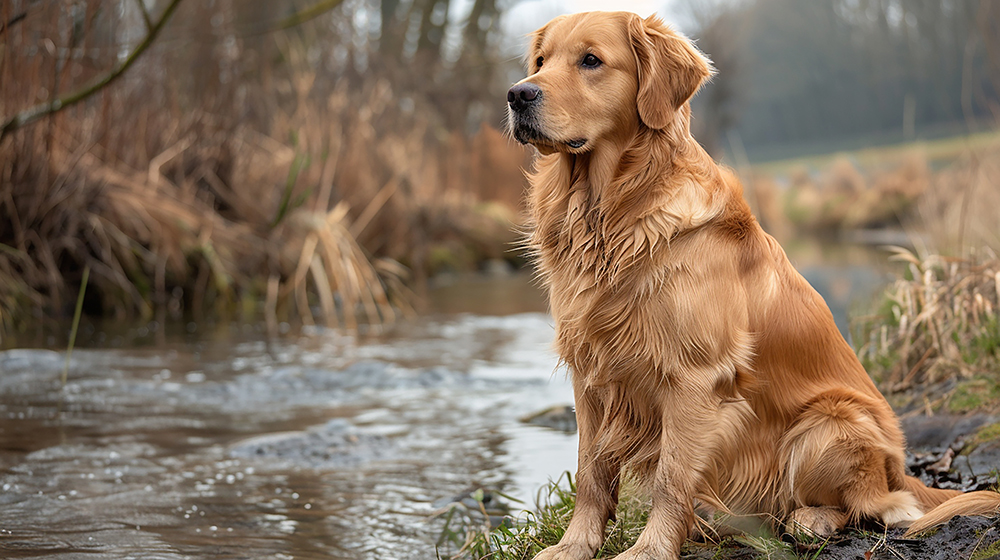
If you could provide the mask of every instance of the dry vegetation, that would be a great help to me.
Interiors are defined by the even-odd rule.
[[[985,246],[1000,247],[1000,235],[997,230],[995,209],[1000,200],[1000,138],[993,134],[985,144],[964,146],[961,139],[943,141],[954,145],[944,153],[935,145],[911,145],[907,150],[872,150],[868,153],[841,154],[820,162],[772,164],[756,169],[748,181],[748,195],[765,225],[780,237],[791,232],[815,235],[838,235],[852,231],[882,229],[904,229],[921,248],[959,254],[964,248]]]
[[[887,390],[896,391],[953,378],[966,379],[985,374],[1000,375],[1000,262],[991,250],[971,258],[949,258],[934,254],[921,258],[906,249],[895,248],[893,258],[906,266],[906,275],[888,288],[881,312],[875,320],[864,324],[859,337],[863,342],[858,352],[869,369]]]
[[[507,257],[510,223],[518,221],[525,153],[486,125],[471,135],[447,129],[424,98],[400,91],[375,72],[332,81],[314,57],[321,46],[315,26],[246,36],[224,30],[238,27],[239,12],[187,2],[156,45],[118,81],[90,99],[0,140],[0,332],[16,330],[27,318],[64,317],[73,301],[85,266],[91,268],[85,310],[120,318],[197,317],[234,313],[266,316],[270,323],[295,317],[309,324],[316,314],[331,326],[390,321],[410,304],[407,279],[419,281],[440,267],[474,266],[481,259]],[[59,35],[68,17],[56,6],[34,6],[24,19],[0,33],[0,115],[6,116],[103,74],[138,13],[115,22],[102,19],[100,1],[84,2],[81,37]],[[1,21],[12,21],[9,4],[0,10]],[[222,30],[204,28],[220,17]],[[202,34],[212,41],[191,40]]]
[[[902,264],[900,278],[887,288],[872,314],[855,319],[853,337],[864,364],[886,393],[898,393],[921,387],[941,387],[947,381],[953,389],[932,397],[937,407],[948,402],[953,411],[971,408],[955,403],[967,390],[983,394],[972,404],[989,406],[1000,397],[1000,259],[1000,232],[997,210],[1000,206],[1000,149],[994,136],[992,142],[964,147],[961,140],[950,140],[953,149],[942,152],[941,146],[919,147],[879,159],[868,168],[855,162],[872,161],[871,154],[835,157],[822,172],[809,172],[801,165],[792,166],[784,175],[755,177],[753,185],[765,224],[780,236],[789,232],[834,235],[863,230],[856,238],[877,238],[871,231],[903,231],[915,249],[891,248],[891,260]],[[924,155],[928,150],[939,155],[934,161]],[[782,192],[781,181],[788,185]]]

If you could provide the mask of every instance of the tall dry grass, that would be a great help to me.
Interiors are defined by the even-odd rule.
[[[947,254],[961,256],[967,253],[970,248],[986,248],[1000,254],[1000,145],[980,150],[971,150],[962,154],[955,162],[933,175],[924,194],[916,199],[912,220],[908,225],[909,229],[922,234],[917,240],[926,239],[918,248],[924,252],[940,252]]]
[[[1000,373],[1000,246],[1000,148],[994,146],[979,150],[968,150],[938,171],[931,173],[895,173],[891,191],[909,197],[906,181],[919,184],[900,219],[914,245],[914,249],[893,248],[892,260],[902,263],[904,269],[900,278],[887,288],[875,314],[856,320],[859,355],[886,392],[907,391],[915,387],[931,387],[948,380],[967,383],[972,379],[995,379]]]
[[[793,229],[812,233],[827,233],[853,229],[872,229],[902,226],[913,214],[914,204],[929,190],[932,173],[929,162],[918,153],[911,153],[898,160],[870,170],[863,169],[848,157],[839,155],[823,170],[813,173],[801,167],[792,170],[788,177],[789,187],[784,198],[784,213]]]
[[[316,30],[248,38],[198,26],[216,15],[199,3],[185,3],[164,39],[119,81],[86,102],[13,134],[0,143],[0,322],[9,334],[30,319],[67,316],[85,266],[92,268],[85,307],[88,312],[120,318],[201,317],[242,313],[266,318],[270,324],[290,319],[347,326],[390,321],[411,305],[411,283],[433,273],[434,255],[466,252],[467,260],[448,266],[473,265],[478,259],[506,256],[510,222],[518,222],[523,179],[518,169],[527,155],[488,126],[471,135],[444,129],[432,106],[374,74],[332,80],[312,58],[316,51]],[[126,22],[102,19],[99,0],[85,1],[79,58],[61,29],[72,23],[58,6],[40,6],[25,20],[0,34],[0,114],[6,115],[101,74],[115,57]],[[210,41],[183,42],[193,34],[211,37]]]
[[[937,153],[948,147],[949,158],[930,159],[925,148],[918,147],[879,156],[838,156],[817,171],[800,165],[777,177],[757,172],[751,181],[765,226],[780,237],[792,233],[840,236],[858,230],[895,230],[911,241],[911,248],[892,247],[890,260],[902,265],[899,276],[873,305],[873,312],[853,319],[852,333],[860,358],[885,392],[892,393],[919,387],[931,387],[947,380],[994,379],[1000,374],[1000,227],[1000,145],[994,142],[962,146],[962,141],[952,140],[949,146],[935,146]],[[870,231],[852,235],[850,239],[880,239]]]
[[[958,255],[972,247],[988,247],[1000,249],[996,209],[1000,196],[1000,143],[994,142],[950,151],[948,158],[933,158],[919,145],[881,155],[866,154],[840,155],[821,165],[795,165],[785,171],[768,174],[758,170],[748,180],[750,195],[760,201],[762,215],[780,229],[812,234],[828,235],[853,230],[880,229],[905,229],[923,249]]]
[[[987,250],[968,258],[951,258],[933,254],[922,257],[907,249],[894,248],[892,259],[905,265],[907,273],[888,288],[878,314],[861,321],[857,339],[863,341],[858,353],[872,373],[889,392],[905,390],[917,385],[933,384],[949,378],[971,378],[981,374],[1000,375],[1000,260],[993,251]]]

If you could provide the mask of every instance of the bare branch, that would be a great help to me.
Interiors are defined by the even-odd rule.
[[[12,17],[6,24],[0,20],[0,33],[4,32],[13,25],[22,21],[26,18],[28,12],[22,12]]]
[[[37,105],[2,120],[0,126],[0,141],[13,132],[25,126],[46,116],[50,115],[86,99],[109,85],[122,75],[151,45],[181,2],[181,0],[172,0],[156,22],[152,23],[148,33],[134,50],[124,60],[119,63],[107,74],[101,77],[93,83],[77,91],[51,101]]]
[[[343,0],[321,0],[321,1],[303,10],[294,13],[278,22],[272,29],[272,31],[287,29],[296,26],[313,19],[333,9],[342,4]]]
[[[135,0],[138,7],[146,25],[147,33],[152,32],[153,24],[144,3],[144,0]]]

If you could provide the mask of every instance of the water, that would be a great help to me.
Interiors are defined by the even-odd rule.
[[[575,435],[519,422],[520,417],[553,405],[572,403],[572,390],[550,349],[553,330],[540,295],[523,277],[459,282],[432,294],[432,313],[405,321],[383,334],[358,337],[321,329],[272,341],[241,329],[153,336],[148,331],[108,340],[131,340],[128,348],[91,348],[74,352],[65,390],[59,383],[65,355],[47,350],[10,350],[0,356],[0,558],[300,558],[305,559],[432,558],[443,520],[434,515],[449,498],[479,487],[504,491],[531,507],[537,489],[575,467]],[[844,329],[844,313],[852,295],[882,280],[870,267],[841,268],[815,264],[806,256],[801,264],[807,277],[826,292]]]
[[[145,349],[76,350],[65,391],[59,391],[63,355],[43,350],[15,350],[0,354],[0,446],[0,556],[11,558],[432,558],[441,520],[430,516],[439,500],[479,486],[503,490],[530,503],[537,487],[575,465],[575,436],[520,423],[518,417],[553,404],[571,402],[571,390],[563,374],[554,374],[555,357],[549,352],[552,330],[549,316],[538,312],[507,315],[438,314],[405,322],[387,334],[361,340],[326,330],[270,343],[242,335],[166,341]],[[517,308],[536,296],[522,279],[502,283],[505,290],[521,285]]]

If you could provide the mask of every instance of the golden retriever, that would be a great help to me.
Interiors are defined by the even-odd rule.
[[[541,152],[530,175],[531,246],[549,296],[559,354],[571,370],[579,428],[576,511],[561,542],[542,551],[535,559],[589,559],[602,544],[606,523],[615,510],[621,471],[626,468],[648,483],[653,497],[648,523],[635,545],[619,559],[676,558],[693,525],[695,499],[721,511],[781,520],[794,531],[826,535],[861,517],[920,530],[959,514],[994,512],[1000,505],[1000,494],[930,489],[905,472],[903,436],[895,416],[837,329],[826,303],[790,264],[781,247],[757,225],[733,173],[719,167],[689,134],[689,99],[712,73],[710,62],[690,42],[657,19],[621,12],[559,16],[533,34],[527,60],[529,76],[508,91],[510,134]]]

